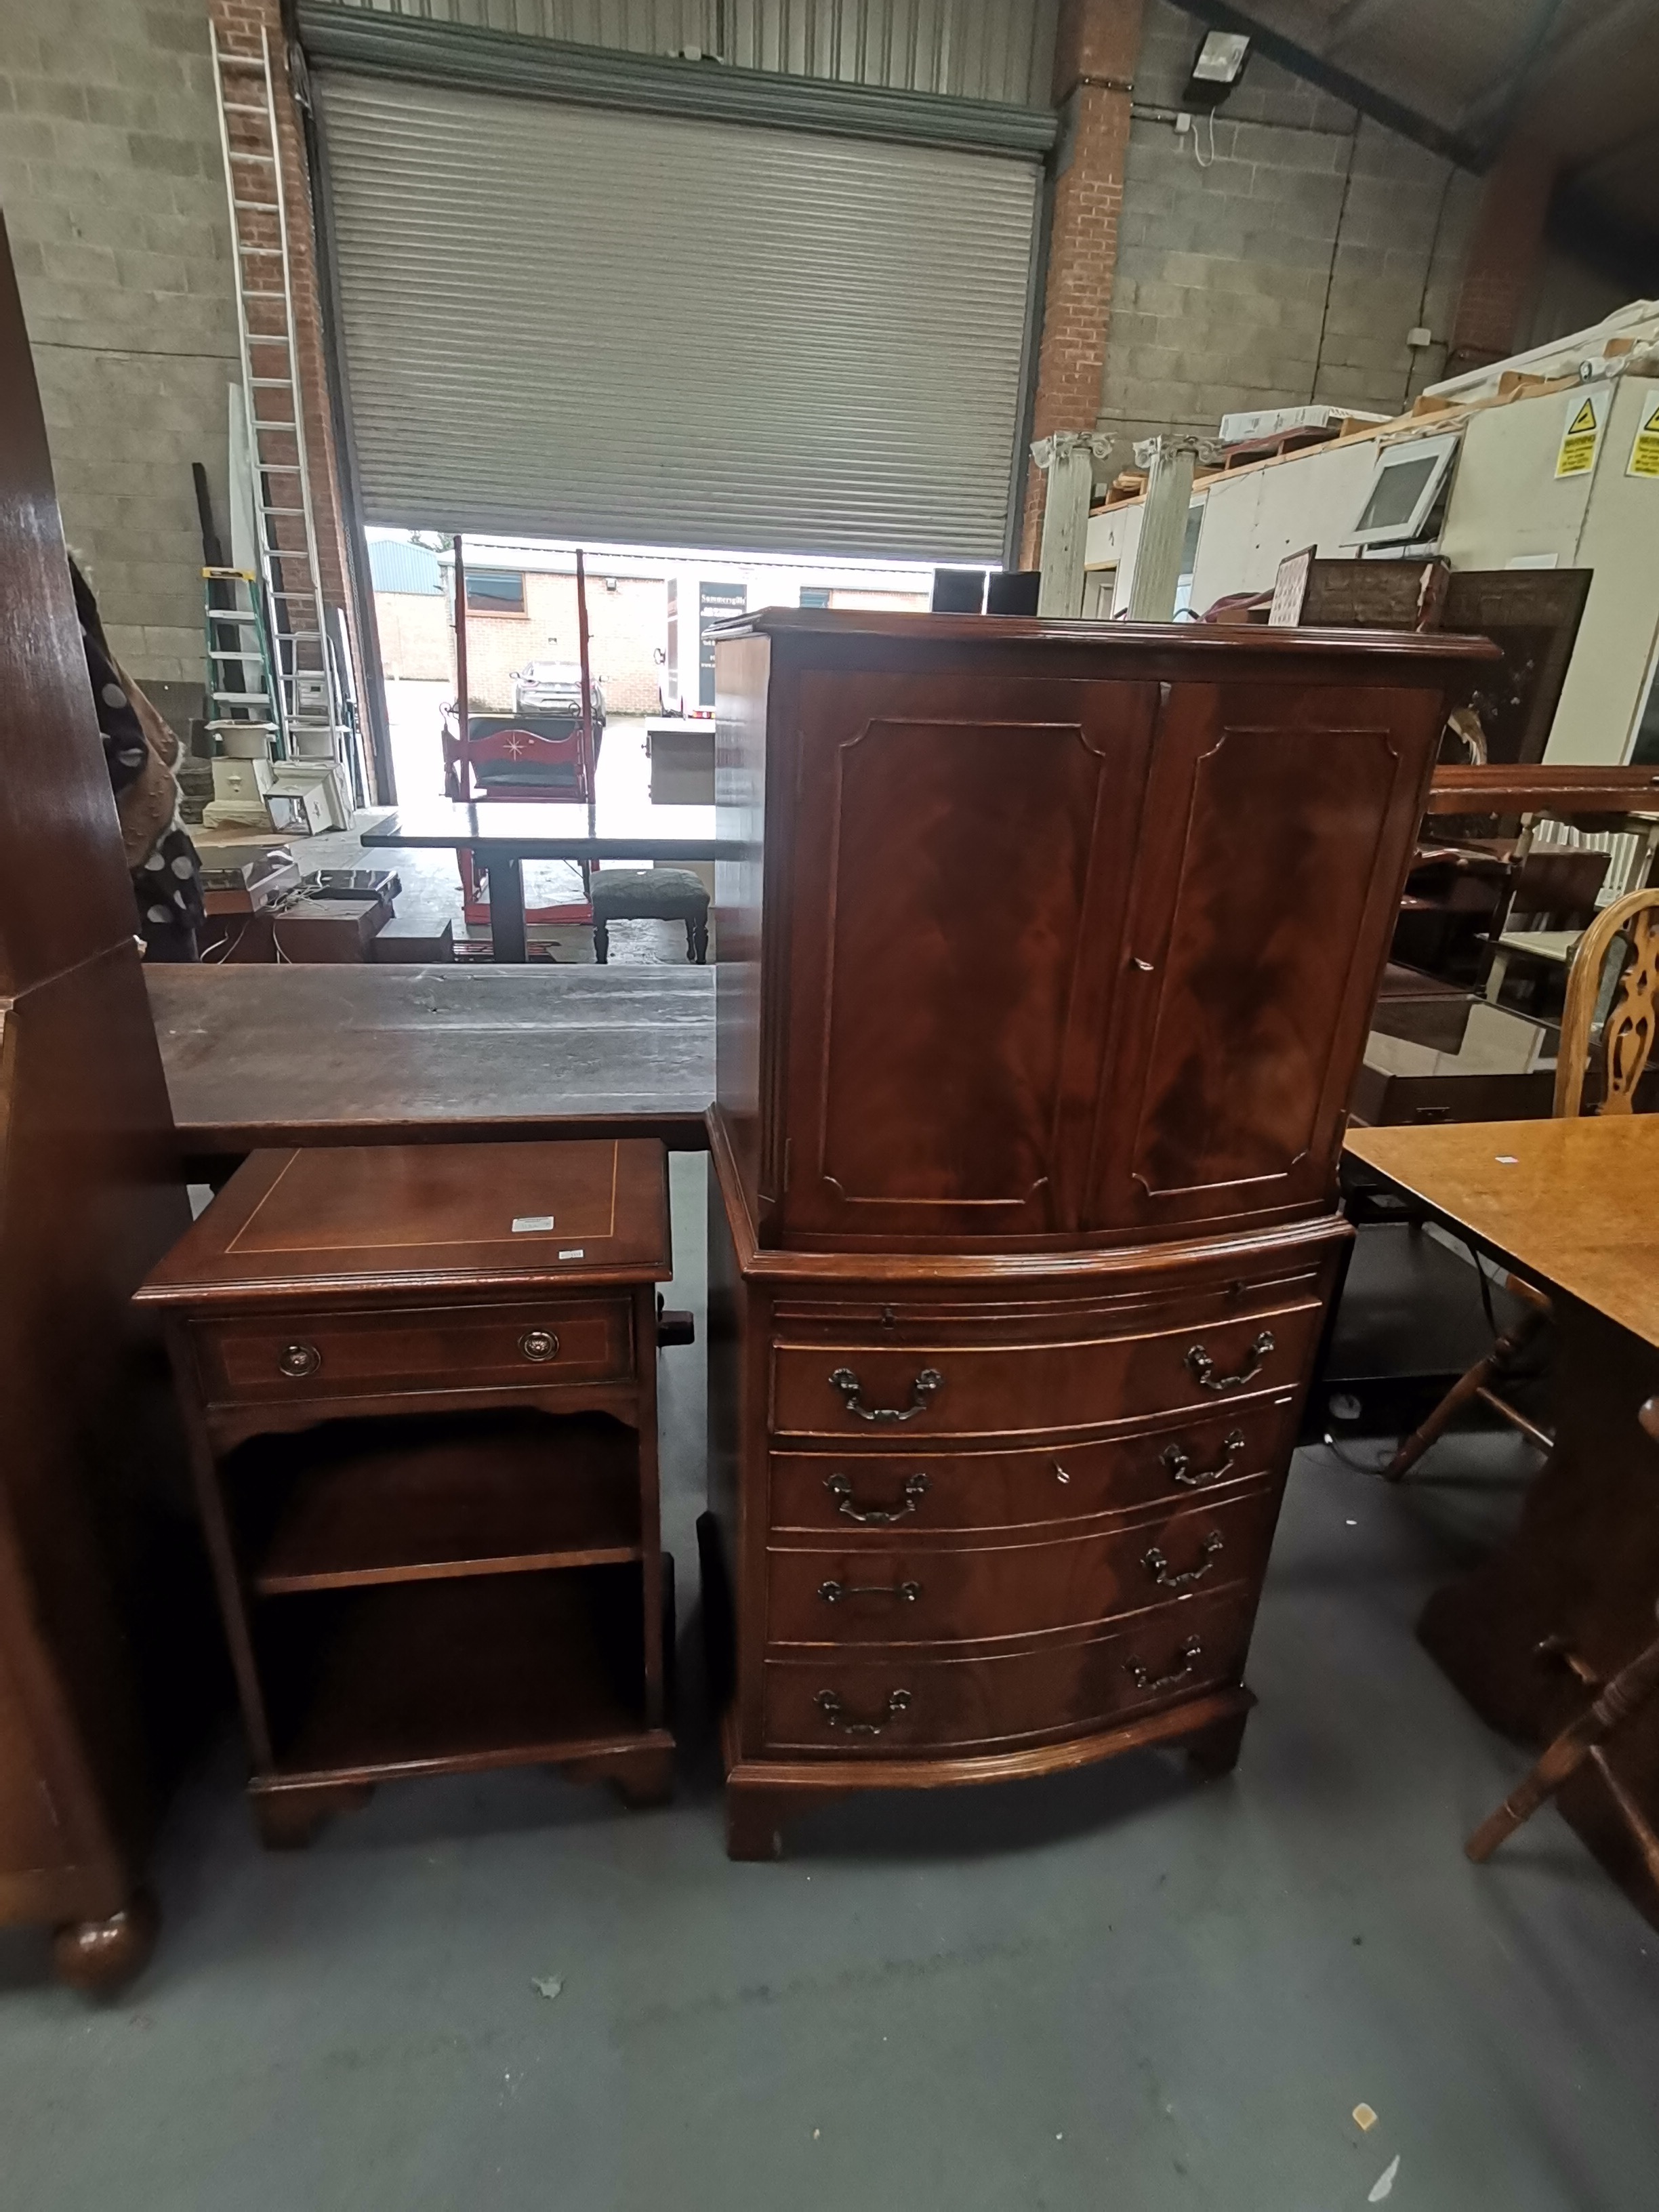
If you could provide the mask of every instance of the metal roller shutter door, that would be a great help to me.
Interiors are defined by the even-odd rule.
[[[994,560],[1003,555],[1013,483],[1040,172],[1028,158],[622,112],[385,81],[318,71],[346,380],[366,520],[392,526],[895,557]]]

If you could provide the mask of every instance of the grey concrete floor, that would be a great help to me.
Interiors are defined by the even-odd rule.
[[[1484,1870],[1463,1861],[1460,1840],[1523,1764],[1464,1708],[1410,1634],[1419,1600],[1511,1516],[1530,1464],[1507,1443],[1449,1439],[1403,1494],[1318,1450],[1298,1456],[1249,1671],[1261,1700],[1233,1778],[1200,1787],[1162,1753],[1028,1788],[854,1801],[801,1822],[784,1863],[733,1866],[723,1856],[717,1781],[687,1648],[686,1778],[672,1808],[642,1814],[538,1773],[389,1790],[297,1856],[261,1853],[239,1796],[240,1752],[228,1740],[176,1806],[157,1860],[166,1928],[155,1964],[123,1999],[96,2008],[44,1979],[44,1945],[20,1932],[0,1940],[0,2205],[44,2212],[437,2212],[554,2206],[576,2212],[793,2207],[816,2212],[1321,2211],[1383,2201],[1418,2212],[1644,2212],[1659,2202],[1659,1942],[1548,1812]],[[663,1356],[668,1539],[680,1565],[683,1634],[692,1637],[702,1408],[699,1353]],[[675,1162],[677,1303],[701,1304],[702,1160]]]

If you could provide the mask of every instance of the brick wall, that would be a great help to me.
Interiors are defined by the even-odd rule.
[[[533,659],[575,661],[579,656],[574,575],[527,571],[524,577],[525,611],[522,614],[471,612],[468,629],[469,687],[474,708],[508,712],[514,704],[513,674]],[[587,588],[591,665],[609,712],[621,715],[657,713],[660,666],[654,655],[665,639],[666,592],[661,579],[617,576],[614,591],[607,590],[603,571],[589,575]],[[435,596],[381,592],[374,596],[384,671],[388,679],[453,680],[453,642],[447,600]]]
[[[1632,289],[1547,245],[1539,264],[1534,293],[1516,340],[1516,350],[1526,350],[1593,325],[1632,300]]]
[[[190,463],[204,463],[222,529],[227,509],[227,386],[239,374],[230,247],[204,4],[188,0],[3,0],[0,33],[0,189],[40,381],[67,536],[97,590],[115,653],[175,714],[197,710],[203,670],[201,546]]]
[[[1212,433],[1224,411],[1328,402],[1394,412],[1440,374],[1480,182],[1257,56],[1215,119],[1212,161],[1209,124],[1200,118],[1184,139],[1172,128],[1202,26],[1165,0],[1149,0],[1135,83],[1099,424],[1131,440],[1173,425]],[[1422,324],[1443,343],[1419,354],[1407,348],[1407,331]]]
[[[1032,429],[1033,438],[1092,426],[1099,403],[1130,125],[1129,84],[1140,36],[1142,0],[1063,0],[1057,30],[1053,97],[1060,113],[1062,135],[1054,185]],[[1035,566],[1043,502],[1044,479],[1034,467],[1028,470],[1020,564]]]
[[[453,638],[446,599],[436,595],[377,591],[374,599],[385,674],[388,679],[453,683]]]

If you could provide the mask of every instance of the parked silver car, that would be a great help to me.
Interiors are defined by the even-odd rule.
[[[568,715],[573,723],[580,718],[580,672],[578,663],[535,659],[514,674],[515,713],[544,715]],[[595,732],[604,728],[605,708],[599,680],[591,679],[591,712]]]

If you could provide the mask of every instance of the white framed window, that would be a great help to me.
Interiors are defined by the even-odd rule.
[[[1461,441],[1461,431],[1385,447],[1379,452],[1376,470],[1349,542],[1363,547],[1416,543],[1421,537],[1445,483]]]

